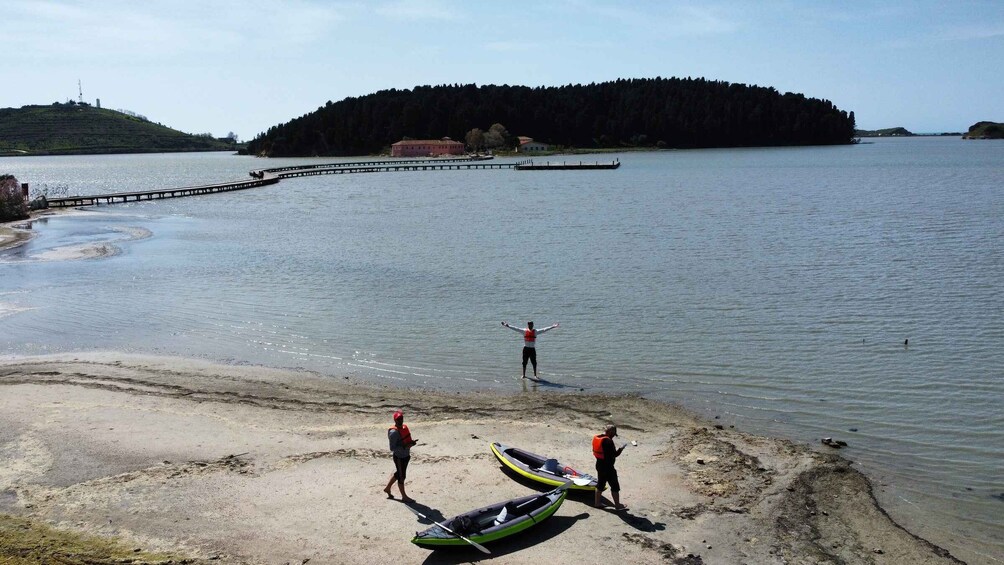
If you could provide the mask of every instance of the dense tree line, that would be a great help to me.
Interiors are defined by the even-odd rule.
[[[837,109],[831,102],[769,88],[702,79],[659,78],[651,79],[621,79],[611,82],[548,87],[452,85],[416,87],[410,90],[393,89],[325,104],[314,112],[269,129],[248,143],[249,154],[276,156],[328,156],[372,154],[387,150],[390,144],[405,138],[436,139],[446,136],[463,141],[471,130],[502,123],[513,136],[524,135],[549,144],[579,148],[642,146],[685,148],[851,144],[855,129],[854,114]]]

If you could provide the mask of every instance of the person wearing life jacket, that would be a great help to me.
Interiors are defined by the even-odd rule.
[[[605,506],[602,497],[602,493],[609,484],[615,508],[619,510],[625,508],[619,501],[620,486],[615,466],[615,460],[624,451],[624,446],[617,449],[612,438],[617,436],[617,428],[613,425],[608,425],[604,433],[594,436],[592,442],[593,455],[596,459],[597,483],[594,500],[594,506],[598,508]]]
[[[555,328],[559,327],[558,322],[548,327],[536,330],[532,321],[529,321],[526,328],[518,328],[510,325],[505,321],[501,321],[502,326],[523,334],[524,340],[524,346],[522,352],[522,378],[526,379],[526,370],[528,359],[532,364],[535,379],[537,376],[537,364],[536,349],[535,345],[537,336]]]
[[[406,494],[405,487],[406,472],[410,458],[410,448],[418,443],[411,436],[410,431],[404,423],[403,411],[399,410],[393,414],[394,426],[388,429],[389,446],[392,453],[395,466],[395,472],[391,474],[389,481],[384,491],[392,500],[391,488],[396,481],[403,502],[408,503],[415,501]]]

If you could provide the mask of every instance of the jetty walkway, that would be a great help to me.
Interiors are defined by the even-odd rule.
[[[620,167],[620,161],[616,159],[610,163],[601,163],[597,162],[591,163],[585,163],[581,161],[577,163],[570,163],[566,161],[552,163],[548,161],[544,163],[535,163],[531,160],[526,161],[516,164],[514,168],[521,171],[554,170],[601,170],[616,169]]]
[[[109,193],[95,195],[48,198],[48,207],[73,207],[132,202],[200,195],[241,190],[275,184],[283,179],[319,175],[406,171],[507,169],[520,170],[559,170],[580,169],[585,170],[614,169],[620,166],[619,160],[612,163],[545,164],[536,165],[530,160],[518,162],[496,162],[491,158],[444,158],[349,162],[287,166],[250,171],[251,180],[229,182],[195,186],[139,191]]]

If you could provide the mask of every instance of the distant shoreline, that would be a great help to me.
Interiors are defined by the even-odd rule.
[[[899,134],[876,134],[872,133],[866,134],[859,134],[858,137],[863,138],[873,138],[877,137],[888,138],[927,137],[957,137],[961,138],[964,134],[960,132],[947,132],[945,133],[921,133]]]

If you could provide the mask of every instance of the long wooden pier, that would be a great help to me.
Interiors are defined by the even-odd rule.
[[[278,183],[281,179],[332,174],[343,174],[408,171],[506,169],[529,170],[581,169],[586,170],[619,168],[619,160],[609,164],[590,164],[534,165],[532,161],[501,163],[491,159],[453,158],[435,158],[437,159],[345,162],[280,167],[250,171],[251,180],[186,187],[111,193],[86,196],[72,196],[47,199],[49,207],[68,207],[133,202],[209,194],[254,188]]]
[[[488,158],[481,158],[473,159],[469,157],[459,157],[457,158],[445,158],[427,159],[420,161],[413,159],[387,160],[373,161],[344,162],[320,164],[300,165],[296,165],[264,169],[260,172],[271,173],[279,173],[289,171],[305,169],[324,169],[345,167],[349,168],[370,166],[377,165],[388,165],[413,164],[417,162],[437,164],[458,163],[469,163],[473,161],[479,161],[488,160]]]
[[[47,199],[49,207],[65,207],[97,205],[103,202],[107,204],[120,203],[208,194],[253,188],[279,183],[280,177],[273,175],[267,175],[262,178],[257,178],[253,180],[187,187],[128,192],[109,193],[105,194],[85,196],[72,196]]]
[[[431,162],[416,162],[397,164],[371,163],[364,165],[339,165],[327,168],[319,167],[287,170],[280,172],[273,172],[270,168],[261,172],[267,174],[276,174],[280,179],[329,174],[346,174],[368,172],[421,171],[440,170],[458,170],[511,169],[515,167],[515,163],[499,163],[487,162],[465,163]]]

